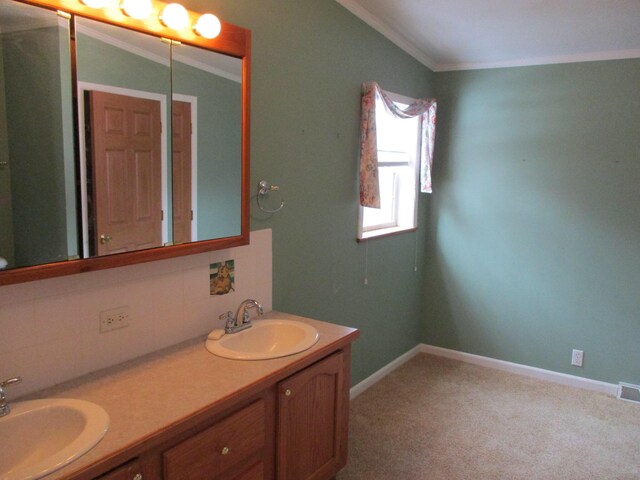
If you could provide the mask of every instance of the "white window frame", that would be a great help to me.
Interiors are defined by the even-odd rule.
[[[422,136],[421,131],[421,124],[418,123],[415,153],[410,158],[408,168],[412,175],[412,179],[403,182],[399,177],[394,180],[400,184],[395,187],[396,194],[394,200],[396,202],[394,215],[396,219],[391,223],[384,223],[376,225],[364,225],[365,207],[359,205],[357,241],[409,231],[414,231],[417,227],[419,192],[419,171]],[[394,103],[408,105],[414,103],[415,99],[390,92],[384,91]],[[394,162],[381,162],[379,154],[378,169],[399,166]],[[405,215],[399,215],[400,209],[412,208],[413,212]],[[408,188],[413,190],[403,196],[400,191]],[[422,118],[419,118],[418,122],[422,122]]]

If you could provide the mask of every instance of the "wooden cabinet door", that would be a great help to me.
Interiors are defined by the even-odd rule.
[[[346,453],[346,437],[343,423],[347,420],[342,409],[348,408],[348,398],[345,402],[343,375],[343,354],[338,352],[283,381],[278,386],[278,422],[277,445],[277,463],[276,467],[278,480],[322,480],[332,478],[344,464]]]
[[[141,463],[137,460],[133,460],[100,477],[95,480],[143,480],[143,473]]]

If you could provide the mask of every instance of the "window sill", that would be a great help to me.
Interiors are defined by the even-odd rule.
[[[362,233],[360,238],[356,238],[357,242],[362,242],[370,239],[375,238],[385,237],[407,232],[415,232],[417,229],[417,227],[391,227],[393,228],[388,228],[370,231]]]

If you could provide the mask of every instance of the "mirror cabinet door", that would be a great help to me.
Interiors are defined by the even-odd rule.
[[[249,243],[248,164],[250,31],[226,23],[220,38],[206,41],[192,33],[182,33],[193,46],[159,37],[167,32],[118,20],[129,28],[86,18],[85,5],[69,6],[71,15],[56,12],[56,1],[38,0],[43,6],[30,5],[18,0],[0,0],[0,271],[0,285],[165,258]],[[119,10],[96,17],[111,21],[111,15],[123,15]]]
[[[242,60],[199,48],[182,44],[173,44],[171,61],[172,91],[173,237],[175,243],[181,243],[241,235],[242,180],[241,150],[242,144]]]
[[[78,17],[76,21],[76,33],[79,129],[84,134],[80,136],[81,193],[83,258],[159,247],[171,242],[170,208],[171,188],[169,178],[171,72],[170,67],[170,44],[156,37]]]
[[[69,20],[58,16],[56,12],[6,0],[0,1],[0,268],[14,268],[56,262],[78,257],[79,252],[75,185],[76,181],[73,126],[72,88]]]

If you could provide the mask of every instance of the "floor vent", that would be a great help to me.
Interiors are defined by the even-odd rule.
[[[618,392],[617,398],[620,399],[640,403],[640,386],[638,385],[627,384],[623,383],[619,383]]]

